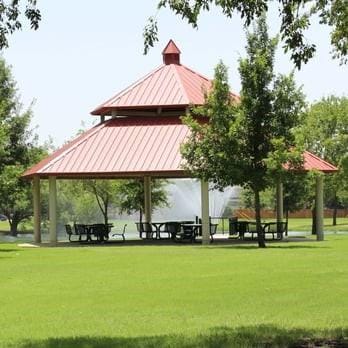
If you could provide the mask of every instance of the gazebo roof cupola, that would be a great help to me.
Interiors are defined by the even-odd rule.
[[[202,105],[205,100],[205,92],[209,91],[212,85],[211,80],[205,77],[180,63],[180,51],[174,42],[170,40],[162,52],[163,58],[163,64],[122,91],[118,93],[92,111],[91,115],[110,116],[158,116],[181,115],[185,113],[186,108],[192,105]],[[238,100],[240,98],[235,94],[231,93],[232,97]]]
[[[181,52],[180,51],[173,41],[174,40],[170,40],[165,48],[162,52],[163,58],[163,63],[166,65],[172,64],[176,64],[180,65],[180,56]]]

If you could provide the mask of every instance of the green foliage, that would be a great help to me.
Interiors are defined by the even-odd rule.
[[[182,154],[186,161],[185,167],[196,177],[213,182],[217,188],[222,189],[229,185],[240,185],[248,188],[254,192],[255,216],[260,231],[260,193],[270,186],[275,184],[275,180],[287,176],[284,164],[293,169],[302,164],[300,150],[290,149],[294,144],[295,138],[292,132],[299,121],[304,104],[304,97],[301,91],[297,89],[293,79],[293,75],[274,77],[273,68],[274,56],[277,40],[268,38],[266,20],[264,16],[259,19],[252,33],[247,34],[247,57],[240,60],[239,70],[242,83],[241,99],[240,104],[234,104],[229,91],[227,71],[226,67],[221,63],[216,67],[212,90],[206,98],[205,104],[201,107],[193,109],[190,114],[184,117],[184,122],[189,126],[191,133],[187,141],[182,147]],[[264,246],[263,240],[259,240],[260,246]]]
[[[131,179],[133,180],[126,180],[122,181],[118,191],[119,197],[119,204],[118,206],[121,213],[126,212],[127,214],[131,214],[136,212],[140,212],[140,221],[142,221],[142,215],[144,211],[144,184],[143,180]],[[152,179],[151,184],[151,197],[152,211],[156,208],[169,206],[168,201],[167,193],[164,187],[167,185],[167,181],[162,179]]]
[[[142,180],[65,180],[59,182],[58,196],[59,212],[58,221],[63,224],[72,222],[87,223],[94,223],[102,220],[104,223],[108,223],[109,219],[110,211],[131,214],[138,211],[142,214],[144,210],[144,185]],[[166,180],[154,180],[153,178],[151,187],[152,208],[153,210],[159,207],[168,206],[168,202],[167,193],[165,189]]]
[[[332,29],[331,34],[331,42],[333,49],[333,57],[341,60],[341,64],[347,62],[348,42],[348,8],[346,0],[326,0],[310,1],[306,0],[288,1],[284,1],[278,0],[278,9],[281,20],[281,24],[279,30],[285,52],[289,51],[292,59],[296,67],[300,69],[303,63],[307,63],[310,58],[312,58],[316,50],[315,44],[308,42],[305,37],[306,32],[310,26],[310,21],[314,16],[319,16],[321,24],[329,25]],[[269,0],[249,1],[236,0],[232,1],[218,0],[196,0],[192,1],[182,0],[160,0],[158,3],[158,9],[167,7],[176,14],[187,20],[192,27],[197,28],[199,18],[202,12],[209,11],[213,5],[221,9],[224,16],[230,18],[235,14],[239,15],[244,21],[244,25],[247,27],[255,20],[261,17],[268,9],[270,2]],[[157,37],[158,33],[157,23],[155,17],[150,17],[148,24],[144,29],[144,40],[145,54],[153,46],[154,42],[159,41]]]
[[[21,176],[25,170],[31,165],[38,162],[46,153],[46,149],[42,146],[38,146],[36,137],[30,128],[30,122],[32,114],[30,109],[21,114],[21,106],[18,100],[15,84],[10,71],[3,59],[0,59],[0,161],[0,212],[4,214],[8,217],[11,228],[11,234],[16,235],[19,222],[30,217],[32,213],[31,200],[31,184],[22,180]]]
[[[111,205],[114,204],[118,206],[119,204],[120,187],[122,186],[122,182],[118,180],[83,180],[83,186],[86,190],[94,195],[100,210],[104,218],[104,223],[108,225],[108,212]]]
[[[305,148],[337,166],[339,170],[337,173],[326,176],[325,181],[325,199],[326,205],[335,209],[345,203],[347,203],[346,197],[348,196],[348,174],[346,162],[348,164],[348,97],[341,97],[329,96],[311,105],[307,113],[303,124],[298,130],[297,136],[299,140]]]
[[[217,188],[221,189],[229,185],[237,185],[242,183],[239,165],[234,164],[239,161],[238,144],[236,135],[238,123],[238,109],[233,100],[230,94],[228,82],[227,68],[221,61],[215,68],[215,75],[211,92],[206,97],[205,105],[191,109],[190,113],[183,118],[183,122],[190,128],[191,132],[186,142],[182,145],[181,150],[182,154],[186,161],[184,165],[195,177],[213,182]]]
[[[38,0],[29,0],[19,1],[21,0],[10,1],[0,0],[0,50],[8,46],[8,36],[18,30],[22,30],[21,8],[25,2],[25,8],[24,15],[28,20],[30,24],[31,29],[37,30],[41,19],[41,15],[40,11],[36,5]]]
[[[85,189],[83,180],[58,180],[57,198],[58,204],[58,221],[60,224],[75,223],[82,223],[86,224],[91,223],[104,222],[104,217],[98,205],[94,194]]]

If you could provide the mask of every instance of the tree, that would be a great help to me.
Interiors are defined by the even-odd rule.
[[[321,24],[329,25],[332,29],[331,34],[331,42],[333,49],[333,57],[341,60],[341,63],[347,63],[348,45],[348,26],[347,24],[348,12],[347,0],[324,0],[312,1],[306,0],[286,1],[278,0],[278,9],[281,22],[279,31],[285,52],[290,51],[292,59],[297,68],[301,68],[302,63],[306,63],[314,55],[316,48],[315,44],[307,42],[305,35],[306,31],[310,26],[310,21],[317,16]],[[248,26],[256,19],[260,17],[266,12],[271,1],[267,0],[250,1],[236,0],[232,1],[218,0],[195,0],[191,1],[183,0],[160,0],[158,3],[158,9],[167,7],[176,14],[187,20],[190,25],[194,28],[198,27],[199,16],[205,11],[209,11],[212,6],[216,6],[222,10],[223,15],[229,18],[236,14],[240,16],[244,21],[244,25]],[[150,17],[147,24],[144,29],[144,52],[147,53],[148,49],[153,46],[158,39],[158,29],[156,17]]]
[[[186,167],[196,177],[214,182],[216,188],[222,189],[227,186],[238,185],[249,188],[254,193],[255,212],[258,234],[258,242],[260,247],[265,247],[264,237],[261,229],[260,202],[260,193],[274,183],[275,173],[279,176],[284,175],[283,163],[291,163],[298,157],[298,153],[289,150],[294,144],[293,128],[298,122],[298,115],[303,105],[303,95],[296,87],[292,76],[275,78],[273,72],[273,63],[276,40],[268,37],[265,17],[261,17],[258,21],[253,33],[247,33],[247,58],[241,59],[239,69],[242,82],[241,100],[239,104],[234,103],[229,92],[227,69],[221,62],[216,68],[212,91],[207,95],[205,105],[194,109],[183,119],[192,131],[188,139],[182,148],[182,154],[186,161]]]
[[[96,200],[95,194],[86,189],[83,180],[75,180],[62,180],[58,181],[59,187],[57,191],[57,199],[59,208],[58,211],[58,222],[61,224],[74,223],[72,224],[80,223],[85,224],[94,223],[97,221],[102,221],[104,218]]]
[[[329,96],[311,105],[308,111],[303,126],[299,127],[298,135],[300,140],[306,149],[321,157],[337,166],[339,171],[331,175],[326,176],[325,183],[325,201],[326,205],[333,208],[333,225],[336,225],[337,208],[341,206],[345,200],[345,198],[348,194],[347,173],[345,169],[345,163],[348,159],[348,97],[341,97]]]
[[[120,192],[120,189],[122,185],[121,181],[117,180],[87,180],[83,182],[83,187],[88,191],[94,195],[104,219],[104,224],[107,225],[108,223],[108,215],[109,209],[112,204],[118,205]]]
[[[139,212],[139,221],[142,222],[143,213],[145,208],[144,207],[144,184],[143,180],[138,180],[135,179],[131,180],[123,181],[119,188],[119,209],[121,213],[126,212],[127,214],[131,214],[135,212]],[[156,208],[168,206],[168,200],[167,193],[165,190],[166,180],[156,179],[151,181],[151,203],[152,211]]]
[[[18,30],[22,29],[21,8],[23,1],[17,0],[13,0],[8,3],[8,2],[4,0],[0,0],[0,49],[8,47],[8,36]],[[24,16],[29,20],[30,25],[31,29],[37,30],[41,19],[41,15],[40,11],[37,7],[37,0],[24,0],[25,6]]]
[[[30,108],[22,113],[22,108],[18,98],[15,82],[12,77],[10,70],[3,59],[0,59],[0,157],[0,211],[7,216],[10,226],[11,234],[16,236],[17,232],[18,224],[32,215],[31,198],[31,187],[30,183],[25,181],[21,178],[21,174],[30,166],[42,159],[46,152],[46,147],[37,145],[37,138],[30,128],[30,124],[32,113]]]

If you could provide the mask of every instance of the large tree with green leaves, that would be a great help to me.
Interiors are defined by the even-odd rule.
[[[333,226],[336,222],[337,208],[346,202],[346,198],[348,195],[348,177],[345,163],[348,161],[348,97],[343,97],[329,96],[311,105],[306,115],[305,121],[299,129],[298,135],[300,140],[305,148],[322,158],[337,166],[339,170],[337,173],[326,176],[325,181],[325,205],[333,208]]]
[[[188,140],[182,147],[182,152],[186,162],[186,167],[196,177],[213,182],[217,188],[221,189],[230,185],[241,185],[250,189],[254,193],[255,215],[258,231],[258,240],[260,248],[265,246],[264,237],[261,230],[260,201],[260,193],[268,187],[275,184],[275,177],[285,175],[282,164],[296,158],[297,153],[289,150],[294,144],[294,137],[291,130],[297,125],[304,102],[302,92],[296,88],[292,75],[275,77],[273,71],[274,53],[277,41],[268,37],[265,17],[261,17],[258,21],[253,32],[247,34],[247,57],[240,60],[239,70],[242,82],[241,100],[239,104],[233,101],[229,91],[227,71],[226,67],[221,63],[216,67],[212,90],[207,96],[205,104],[201,107],[195,108],[184,118],[184,122],[190,127],[191,133]]]
[[[30,128],[30,124],[32,113],[30,109],[24,112],[18,100],[16,87],[10,70],[3,59],[0,59],[0,145],[0,212],[8,217],[12,236],[17,234],[18,224],[32,215],[31,196],[31,187],[30,183],[25,181],[21,178],[21,174],[30,166],[39,161],[46,153],[45,147],[38,146],[36,137]]]
[[[316,50],[315,44],[308,42],[305,35],[313,20],[319,20],[320,24],[331,26],[331,40],[333,57],[340,59],[342,63],[347,63],[348,45],[348,11],[347,0],[322,0],[314,1],[306,0],[286,1],[278,0],[278,9],[281,22],[279,30],[285,52],[290,51],[292,60],[298,68],[312,58]],[[225,16],[229,18],[235,15],[240,16],[244,21],[244,25],[248,26],[256,19],[262,16],[268,9],[271,3],[270,0],[247,1],[239,0],[195,0],[191,1],[183,0],[158,0],[158,9],[167,7],[176,14],[187,20],[189,24],[197,29],[199,18],[202,12],[208,11],[214,6],[220,9]],[[144,35],[145,53],[158,39],[158,28],[156,16],[149,18],[148,22],[144,30]]]

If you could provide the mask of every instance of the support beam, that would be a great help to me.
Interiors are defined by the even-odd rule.
[[[145,222],[151,223],[152,204],[151,203],[151,177],[149,176],[145,176],[144,179],[144,208],[145,218]]]
[[[202,227],[202,244],[206,245],[210,243],[210,231],[209,210],[209,185],[207,181],[201,180],[201,205]]]
[[[50,176],[49,179],[49,230],[50,242],[52,243],[56,243],[57,241],[57,217],[56,219],[57,213],[57,198],[56,181],[56,177]]]
[[[33,203],[34,223],[34,242],[37,243],[41,243],[41,221],[40,200],[40,180],[39,176],[35,175],[33,178],[33,183],[32,187],[33,193]]]
[[[316,230],[317,240],[320,241],[324,240],[323,221],[323,217],[324,213],[323,208],[323,175],[318,175],[316,178]]]
[[[277,181],[276,192],[276,217],[278,233],[279,231],[280,226],[283,221],[283,185],[279,178],[279,180]]]

